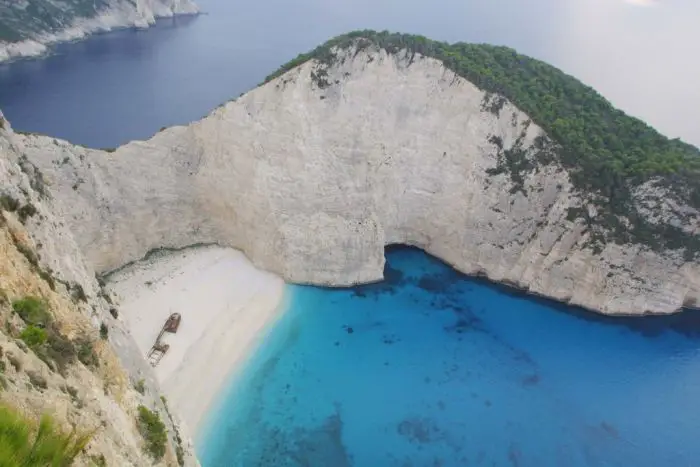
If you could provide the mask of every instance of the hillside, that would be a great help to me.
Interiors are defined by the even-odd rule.
[[[132,27],[147,27],[154,23],[156,17],[167,17],[176,14],[190,14],[198,12],[197,7],[192,0],[29,0],[20,2],[0,2],[0,62],[8,59],[40,55],[47,51],[47,45],[56,42],[79,39],[96,32],[102,32],[117,28]]]
[[[90,149],[47,136],[15,133],[0,112],[0,385],[3,395],[0,419],[33,427],[40,414],[51,411],[57,436],[89,434],[85,449],[76,437],[77,465],[197,465],[183,424],[178,422],[179,399],[174,398],[171,413],[153,372],[100,277],[159,249],[210,243],[240,249],[257,266],[292,282],[337,287],[382,280],[385,245],[404,244],[419,247],[463,272],[605,314],[666,314],[697,306],[700,299],[698,148],[664,137],[643,123],[615,109],[592,89],[548,65],[505,48],[470,44],[443,44],[416,36],[361,31],[341,36],[286,64],[258,87],[191,124],[164,129],[146,141],[135,141],[111,150]],[[177,387],[186,400],[188,387]]]
[[[29,135],[16,138],[23,152],[51,182],[51,190],[89,264],[98,272],[110,271],[157,248],[213,243],[242,250],[255,264],[292,282],[339,286],[375,281],[382,277],[384,245],[400,243],[421,247],[467,274],[479,275],[541,295],[609,314],[670,313],[695,304],[700,297],[700,271],[697,259],[696,148],[665,138],[641,122],[623,114],[590,89],[550,66],[499,47],[461,44],[447,45],[416,37],[364,31],[339,37],[289,63],[258,87],[190,125],[163,130],[146,142],[133,142],[108,152],[83,148],[51,138]]]
[[[170,413],[149,365],[144,360],[119,314],[118,307],[77,250],[72,234],[66,229],[40,172],[16,151],[13,134],[6,121],[0,117],[0,282],[0,435],[0,465],[36,466],[62,465],[92,466],[198,466],[188,439],[179,436],[183,429],[174,424],[176,415]],[[28,450],[39,433],[38,450]],[[36,431],[43,416],[42,431]]]
[[[266,78],[266,83],[310,59],[331,67],[338,58],[338,51],[351,48],[357,52],[369,47],[378,47],[393,55],[407,50],[413,60],[416,55],[436,58],[446,67],[486,92],[483,107],[498,116],[504,104],[509,101],[531,117],[534,122],[544,129],[549,139],[538,140],[539,150],[530,159],[522,152],[504,152],[502,162],[493,172],[508,172],[514,181],[522,180],[523,175],[551,162],[552,157],[569,171],[571,180],[578,193],[597,208],[595,214],[571,207],[570,219],[583,219],[593,230],[592,242],[599,248],[606,242],[627,243],[640,243],[655,250],[683,248],[690,259],[700,252],[700,238],[682,225],[687,219],[686,213],[677,213],[676,221],[655,222],[659,216],[665,217],[667,209],[641,201],[637,195],[651,186],[660,190],[675,203],[697,210],[700,206],[700,149],[676,139],[668,139],[640,120],[629,116],[614,107],[596,91],[547,63],[519,54],[513,49],[485,44],[447,43],[433,41],[422,36],[364,30],[352,32],[332,39],[308,53],[300,55]],[[319,86],[329,85],[322,77],[318,81]]]

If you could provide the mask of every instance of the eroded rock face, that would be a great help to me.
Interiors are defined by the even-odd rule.
[[[44,413],[51,414],[64,431],[76,429],[78,433],[93,433],[87,448],[75,461],[78,466],[107,465],[140,467],[146,465],[177,466],[175,430],[176,416],[167,412],[151,367],[146,362],[124,323],[108,311],[115,306],[96,280],[94,271],[81,252],[68,223],[63,220],[58,194],[51,191],[42,174],[19,152],[20,146],[8,123],[0,117],[0,346],[2,401],[29,417],[37,418]],[[64,368],[42,358],[18,338],[25,324],[12,309],[12,302],[28,297],[41,299],[61,334],[72,342],[89,342],[95,353],[95,364],[73,361]],[[169,432],[170,441],[164,457],[156,463],[143,449],[144,441],[137,427],[137,409],[140,404],[158,411]],[[178,427],[184,450],[183,462],[187,466],[199,466],[184,427]],[[135,383],[142,380],[144,391],[135,390]],[[102,324],[106,327],[105,335],[99,329]],[[64,346],[61,351],[64,357],[68,352]]]
[[[290,282],[342,286],[382,279],[384,245],[398,243],[418,246],[468,274],[479,274],[535,293],[610,314],[670,313],[695,302],[700,294],[700,268],[697,262],[686,262],[679,252],[654,253],[637,245],[608,245],[600,253],[591,248],[585,224],[567,220],[567,208],[581,206],[565,169],[555,163],[539,166],[519,181],[498,170],[504,151],[518,150],[533,154],[546,134],[523,113],[505,100],[494,106],[492,98],[430,57],[390,55],[371,47],[360,52],[348,51],[318,79],[319,64],[311,61],[215,110],[211,115],[188,126],[166,129],[145,142],[132,142],[111,152],[90,150],[46,137],[26,136],[16,138],[24,154],[41,169],[63,217],[92,268],[105,272],[141,257],[151,249],[214,242],[243,250],[257,266],[278,273]]]

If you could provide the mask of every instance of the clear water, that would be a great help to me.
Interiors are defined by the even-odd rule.
[[[698,315],[688,314],[673,318],[610,319],[528,298],[462,275],[418,250],[398,247],[387,252],[387,282],[342,290],[292,286],[290,308],[272,329],[246,369],[232,380],[197,444],[204,467],[233,466],[363,466],[621,466],[700,466],[700,415],[696,399],[700,391],[700,341],[690,332]]]
[[[345,290],[290,286],[291,305],[241,374],[235,376],[197,444],[204,466],[456,466],[700,466],[700,415],[695,398],[700,388],[700,339],[689,331],[699,328],[696,314],[668,318],[606,319],[530,298],[510,295],[502,289],[464,277],[416,250],[390,250],[387,282]],[[693,102],[699,101],[698,66],[687,59],[696,48],[698,2],[684,0],[656,9],[633,8],[628,2],[600,0],[499,0],[494,2],[375,0],[300,1],[200,0],[208,16],[164,20],[148,31],[120,31],[57,47],[52,57],[0,66],[0,106],[17,129],[40,132],[96,147],[111,147],[131,139],[149,137],[161,127],[196,120],[222,102],[250,89],[285,61],[336,34],[361,27],[420,33],[439,40],[487,42],[508,45],[550,62],[592,84],[617,105],[650,121],[672,136],[681,135],[698,144]],[[674,86],[668,88],[669,70],[675,71]]]

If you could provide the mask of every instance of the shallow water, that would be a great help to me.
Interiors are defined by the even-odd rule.
[[[700,387],[700,339],[670,329],[666,320],[598,320],[592,315],[517,295],[459,274],[442,263],[415,249],[397,248],[387,252],[387,282],[342,290],[293,286],[291,304],[242,373],[233,379],[197,444],[203,466],[456,466],[467,465],[510,466],[687,466],[700,464],[700,420],[695,399]]]

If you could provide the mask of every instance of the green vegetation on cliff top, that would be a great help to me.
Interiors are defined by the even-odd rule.
[[[633,204],[631,189],[652,178],[656,185],[669,189],[677,200],[696,208],[700,207],[700,149],[676,139],[667,138],[642,121],[629,116],[614,107],[595,90],[547,63],[519,54],[513,49],[485,44],[447,43],[430,40],[422,36],[364,30],[352,32],[332,39],[308,53],[300,55],[266,78],[265,83],[313,58],[326,66],[335,62],[336,50],[355,47],[359,50],[372,46],[384,49],[391,55],[403,50],[440,60],[447,67],[489,94],[503,96],[532,118],[555,143],[558,159],[569,171],[572,183],[587,200],[599,207],[598,217],[590,220],[582,209],[574,217],[584,218],[593,232],[595,242],[642,243],[654,249],[685,248],[691,257],[700,250],[698,239],[667,223],[654,224],[646,221]],[[494,112],[500,111],[502,103],[489,108]],[[551,151],[543,151],[543,164],[545,156],[551,158]],[[521,166],[534,170],[535,164],[525,164]]]
[[[76,19],[94,17],[99,11],[110,6],[109,0],[64,0],[60,1],[44,0],[33,0],[28,2],[12,1],[0,2],[0,41],[15,42],[30,38],[43,33],[52,33],[72,25]]]

